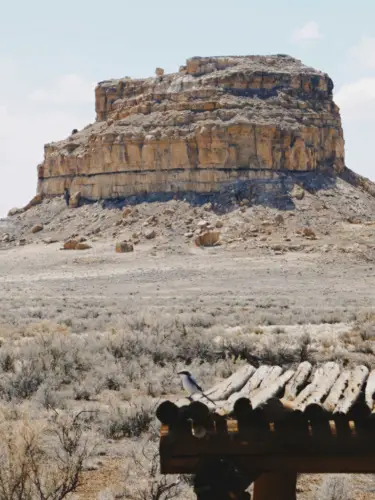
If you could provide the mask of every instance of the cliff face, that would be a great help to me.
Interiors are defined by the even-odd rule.
[[[45,195],[61,195],[65,186],[81,192],[83,197],[90,199],[125,197],[136,194],[160,192],[186,192],[211,193],[236,180],[271,179],[282,171],[318,171],[328,167],[339,174],[344,168],[344,143],[339,110],[332,99],[333,83],[327,75],[305,66],[299,61],[287,56],[248,56],[239,57],[192,58],[175,74],[164,75],[162,70],[158,68],[156,77],[136,80],[128,78],[101,82],[96,89],[96,122],[62,141],[45,145],[45,160],[38,168],[38,193]]]

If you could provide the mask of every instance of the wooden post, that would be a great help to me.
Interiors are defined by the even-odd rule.
[[[286,472],[288,473],[266,473],[261,475],[254,483],[254,494],[253,496],[254,500],[296,500],[296,491],[297,473]]]

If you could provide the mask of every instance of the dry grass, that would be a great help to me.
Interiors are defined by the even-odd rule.
[[[372,368],[375,360],[373,334],[375,327],[371,298],[348,288],[361,283],[356,270],[347,276],[342,291],[334,289],[340,281],[333,270],[324,281],[316,259],[302,265],[298,260],[268,262],[261,260],[252,264],[248,256],[236,263],[222,257],[213,265],[214,257],[201,254],[181,260],[154,260],[147,258],[139,261],[117,261],[113,253],[88,257],[72,257],[60,252],[50,255],[33,253],[33,262],[21,259],[14,262],[15,281],[4,281],[0,290],[0,423],[15,428],[27,417],[31,425],[50,425],[55,408],[60,415],[88,411],[84,427],[98,443],[94,467],[105,477],[100,499],[124,498],[143,499],[192,498],[192,488],[184,478],[165,478],[158,473],[153,452],[158,427],[154,410],[160,399],[181,394],[180,382],[176,373],[187,365],[205,388],[230,375],[243,364],[258,357],[264,362],[289,367],[304,360],[317,361],[335,360],[346,367],[361,362]],[[108,462],[124,463],[122,479],[113,484],[104,472]],[[0,254],[0,269],[8,270],[9,262],[2,263]],[[94,275],[98,268],[109,273]],[[330,273],[332,267],[324,267],[324,272]],[[98,491],[86,497],[92,500]],[[335,290],[327,295],[327,288]]]

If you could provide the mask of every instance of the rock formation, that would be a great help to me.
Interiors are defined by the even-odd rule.
[[[285,55],[263,56],[192,58],[174,74],[165,74],[158,68],[155,77],[144,79],[125,78],[100,82],[96,89],[96,122],[73,134],[63,141],[46,145],[44,162],[38,166],[38,193],[47,196],[62,195],[65,186],[72,192],[80,192],[83,199],[118,198],[155,193],[214,193],[237,181],[272,180],[286,172],[327,171],[338,174],[344,170],[344,143],[339,110],[332,98],[333,82],[326,74],[305,66],[298,60]]]

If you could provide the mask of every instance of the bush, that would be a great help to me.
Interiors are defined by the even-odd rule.
[[[316,497],[316,500],[354,500],[351,482],[350,478],[347,476],[341,475],[330,475],[326,476],[323,480],[320,488]]]
[[[108,417],[104,421],[102,424],[102,431],[107,438],[116,439],[120,439],[126,437],[139,437],[143,433],[148,431],[154,418],[154,408],[147,404],[143,404],[137,407],[133,405],[123,408],[119,406],[113,409]]]
[[[33,500],[37,499],[46,500],[62,500],[77,488],[83,468],[83,463],[90,453],[86,441],[83,437],[83,424],[79,415],[61,420],[58,415],[53,424],[46,430],[39,430],[24,423],[19,429],[4,424],[0,430],[0,500]]]

